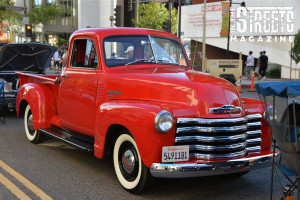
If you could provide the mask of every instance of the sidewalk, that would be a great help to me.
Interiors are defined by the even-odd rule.
[[[255,83],[262,82],[275,82],[286,81],[290,81],[287,79],[276,79],[266,78],[263,80],[259,80],[258,77],[255,77],[254,80],[254,89],[255,87]],[[248,79],[244,76],[242,76],[241,83],[241,87],[244,88],[251,88],[251,80],[246,80]]]

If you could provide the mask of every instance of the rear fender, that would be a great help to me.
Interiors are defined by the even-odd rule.
[[[21,86],[18,92],[17,99],[17,112],[18,116],[22,116],[22,113],[18,113],[20,112],[20,106],[21,102],[25,100],[30,106],[34,118],[33,119],[33,125],[35,130],[38,128],[46,128],[51,126],[51,122],[50,121],[51,117],[55,115],[57,113],[56,106],[56,102],[53,91],[52,90],[50,86],[44,84],[28,83]]]
[[[163,109],[158,105],[154,105],[146,102],[130,101],[119,101],[117,102],[111,102],[102,104],[98,110],[97,115],[97,125],[95,139],[95,156],[102,157],[104,152],[105,143],[107,135],[109,128],[113,125],[119,125],[124,127],[128,129],[136,142],[139,152],[144,163],[149,168],[153,162],[161,162],[162,146],[170,146],[174,145],[175,129],[175,124],[172,130],[167,133],[161,134],[155,129],[154,122],[156,115]],[[167,110],[169,111],[173,114],[171,110]]]

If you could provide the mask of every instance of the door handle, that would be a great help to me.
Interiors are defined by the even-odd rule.
[[[60,77],[64,78],[69,78],[69,75],[65,74]]]

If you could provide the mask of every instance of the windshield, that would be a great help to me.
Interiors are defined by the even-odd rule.
[[[184,52],[179,42],[175,40],[168,38],[159,37],[137,36],[118,36],[114,37],[109,37],[104,40],[104,45],[105,59],[106,65],[110,67],[119,66],[139,64],[148,64],[153,63],[175,65],[179,66],[188,67],[188,63],[185,56]]]

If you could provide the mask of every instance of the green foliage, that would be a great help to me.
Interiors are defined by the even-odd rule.
[[[297,63],[295,64],[298,64],[300,60],[300,29],[297,34],[295,36],[294,41],[294,45],[292,49],[291,50],[290,55],[292,59]]]
[[[42,37],[43,43],[48,43],[46,38],[45,37],[45,25],[51,21],[62,15],[62,13],[58,6],[57,6],[54,4],[47,5],[43,3],[39,6],[35,6],[37,7],[33,8],[32,13],[28,13],[29,20],[30,22],[33,26],[42,25]]]
[[[1,24],[5,21],[15,22],[17,20],[21,20],[22,16],[21,14],[14,10],[10,10],[6,7],[4,7],[0,6],[0,24]],[[6,0],[8,1],[0,1],[0,5],[9,6],[13,6],[14,4],[15,3],[11,0]]]
[[[140,5],[138,11],[139,15],[139,19],[138,22],[135,20],[133,20],[133,23],[137,26],[142,28],[146,28],[159,30],[163,30],[163,23],[164,21],[169,19],[169,12],[167,8],[165,7],[165,3],[161,3],[151,2],[149,3],[144,3]],[[171,12],[171,23],[172,29],[171,27],[171,32],[174,33],[177,31],[177,11],[174,7]]]
[[[194,46],[192,46],[190,47],[191,51],[193,51],[194,52],[202,49],[202,44],[198,44]]]
[[[63,45],[68,43],[68,39],[65,37],[59,37],[58,42],[58,47],[62,47]]]
[[[270,78],[281,78],[281,67],[279,66],[277,67],[275,67],[269,70],[266,74],[267,77]]]
[[[32,13],[28,13],[29,21],[34,25],[42,24],[44,25],[52,20],[53,20],[62,15],[62,13],[58,7],[59,6],[53,5],[47,5],[43,3],[41,6],[35,6],[37,7],[33,8]]]

